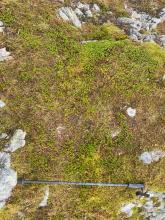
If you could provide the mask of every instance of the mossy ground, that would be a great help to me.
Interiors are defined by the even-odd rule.
[[[6,35],[0,37],[0,46],[6,46],[12,53],[13,61],[0,63],[0,90],[1,98],[6,102],[6,106],[0,113],[0,131],[11,133],[17,128],[27,131],[26,146],[12,155],[12,167],[17,170],[19,177],[30,179],[37,179],[81,181],[144,182],[149,189],[165,190],[164,168],[165,160],[146,166],[138,162],[138,157],[141,152],[157,148],[164,149],[163,140],[163,85],[162,76],[165,70],[165,53],[159,46],[152,44],[139,45],[128,40],[121,30],[113,25],[105,26],[86,26],[80,31],[68,24],[63,23],[56,16],[56,5],[50,1],[12,1],[7,4],[0,3],[1,8],[0,19],[4,21],[7,27]],[[18,186],[14,191],[12,197],[8,202],[6,208],[0,212],[0,220],[17,219],[17,211],[25,213],[26,219],[50,219],[54,220],[67,219],[125,219],[119,213],[121,203],[134,199],[135,190],[109,188],[52,186],[50,190],[49,206],[39,211],[37,207],[42,197],[42,188],[38,186]],[[137,115],[134,120],[126,116],[124,106],[131,106],[137,108]],[[111,139],[111,132],[115,127],[120,127],[122,131],[116,139]],[[96,38],[100,41],[82,45],[80,40]],[[56,131],[58,126],[65,127],[60,134]],[[141,219],[135,216],[131,219]],[[4,142],[1,142],[2,149]]]

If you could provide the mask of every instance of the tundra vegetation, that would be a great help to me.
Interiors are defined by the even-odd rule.
[[[165,150],[164,141],[163,115],[164,109],[163,76],[165,72],[165,51],[158,45],[154,43],[141,43],[131,41],[124,32],[113,23],[99,24],[85,23],[80,30],[69,23],[61,20],[57,15],[57,10],[63,3],[51,0],[0,0],[0,21],[4,21],[5,33],[0,35],[0,48],[4,48],[11,53],[12,59],[0,62],[0,98],[6,105],[0,109],[0,133],[6,133],[11,136],[17,128],[26,131],[26,145],[12,154],[12,168],[17,171],[19,177],[27,179],[36,179],[97,182],[145,183],[147,189],[161,192],[165,191],[165,180],[164,175],[165,159],[163,159],[145,166],[138,158],[144,151]],[[125,219],[124,215],[119,212],[123,203],[131,201],[135,198],[135,190],[120,188],[78,187],[60,186],[51,186],[49,196],[48,207],[37,209],[43,197],[43,187],[38,185],[21,186],[17,185],[14,190],[4,209],[0,209],[0,220],[18,219],[19,213],[24,213],[26,220],[41,219],[45,220],[76,219],[93,219],[100,220],[107,219],[118,220]],[[105,12],[109,6],[116,16],[127,15],[123,1],[106,0],[105,2],[98,3]],[[153,4],[159,10],[163,5],[165,1],[149,1],[145,0],[135,4],[134,1],[130,1],[130,5],[153,14]],[[127,108],[137,109],[134,117],[128,117]],[[136,209],[131,219],[142,219]],[[0,150],[4,149],[7,140],[1,139],[0,144]],[[83,44],[80,42],[94,38],[98,41]],[[162,34],[163,30],[163,24],[157,28]]]

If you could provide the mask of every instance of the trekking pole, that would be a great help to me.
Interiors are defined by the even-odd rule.
[[[134,183],[130,183],[126,184],[122,183],[105,183],[97,182],[99,183],[95,182],[76,182],[60,181],[55,181],[39,180],[30,180],[18,179],[18,184],[22,185],[33,184],[39,184],[56,185],[69,185],[86,186],[92,186],[109,187],[126,187],[134,189],[142,189],[144,188],[144,184],[142,183],[137,183],[139,184]]]

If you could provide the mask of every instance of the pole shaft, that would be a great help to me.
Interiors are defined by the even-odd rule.
[[[133,189],[138,188],[144,188],[144,184],[132,184],[128,183],[130,184],[110,183],[104,183],[88,182],[75,182],[59,181],[55,181],[39,180],[25,180],[21,179],[23,180],[18,180],[18,184],[24,185],[31,184],[40,184],[57,185],[69,185],[86,186],[93,186],[110,187],[122,187],[135,188]]]

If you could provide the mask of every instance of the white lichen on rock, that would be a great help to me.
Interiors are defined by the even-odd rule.
[[[44,194],[43,200],[41,201],[38,207],[41,208],[45,207],[46,206],[47,206],[49,195],[49,187],[46,187]]]
[[[139,156],[139,160],[143,162],[145,164],[151,164],[152,162],[156,162],[160,160],[161,158],[165,157],[165,152],[160,150],[154,150],[156,151],[147,152],[147,151],[143,153]]]
[[[8,145],[7,143],[5,147],[6,147],[5,150],[7,152],[13,152],[20,148],[25,146],[25,140],[26,132],[22,131],[24,130],[18,129],[14,132],[14,133],[10,140],[9,141]]]
[[[6,47],[2,48],[0,50],[0,61],[11,60],[12,58],[12,56],[9,56],[12,54],[6,50]]]

